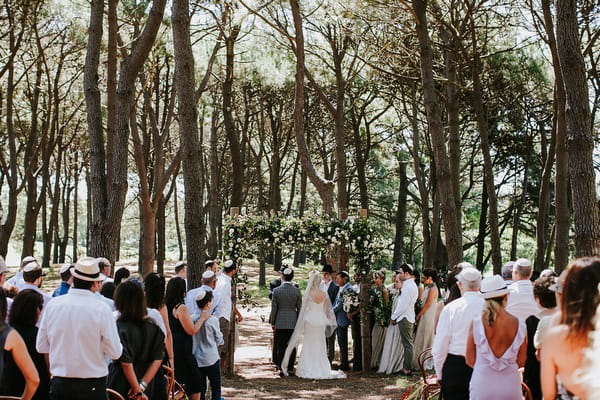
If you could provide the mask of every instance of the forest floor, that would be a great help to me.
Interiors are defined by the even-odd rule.
[[[273,335],[268,320],[270,309],[270,302],[264,290],[253,296],[253,300],[258,304],[240,309],[245,319],[238,327],[239,340],[235,354],[235,375],[231,377],[223,377],[222,388],[222,396],[226,399],[244,400],[249,399],[328,399],[332,400],[345,399],[357,400],[362,399],[374,400],[399,399],[403,392],[419,378],[414,377],[410,379],[380,374],[348,371],[346,379],[321,380],[310,380],[293,377],[279,377],[275,367],[271,362],[272,339]],[[258,267],[244,265],[244,271],[249,277],[250,286],[254,286],[258,279]],[[300,277],[305,272],[297,271],[295,276]],[[267,282],[276,276],[267,276]]]

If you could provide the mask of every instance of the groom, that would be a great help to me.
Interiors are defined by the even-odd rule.
[[[333,310],[336,316],[338,328],[337,329],[337,336],[340,352],[341,363],[339,369],[345,371],[349,370],[348,351],[348,327],[351,322],[343,308],[343,294],[348,290],[353,290],[348,280],[350,279],[349,274],[345,271],[340,271],[336,277],[336,284],[340,287],[334,304]]]
[[[273,290],[272,301],[272,307],[269,321],[272,327],[274,333],[273,360],[280,372],[280,376],[284,375],[281,369],[281,363],[283,359],[287,345],[293,333],[302,303],[302,297],[299,289],[291,282],[294,276],[293,270],[288,267],[283,270],[282,275],[282,284]],[[288,373],[291,376],[295,361],[296,353],[295,349],[291,355],[289,363],[287,367]]]

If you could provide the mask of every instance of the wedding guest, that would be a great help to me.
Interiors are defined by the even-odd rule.
[[[566,276],[568,272],[568,268],[565,268],[558,277],[553,277],[553,283],[548,287],[554,294],[556,306],[553,313],[549,313],[541,318],[534,337],[534,344],[537,350],[538,360],[541,347],[548,332],[553,326],[558,325],[560,318],[560,305],[562,301],[562,293]]]
[[[207,386],[206,382],[207,378],[210,382],[211,390],[211,400],[221,400],[221,383],[220,356],[219,346],[224,343],[224,339],[220,329],[220,324],[216,317],[210,315],[210,311],[213,292],[201,290],[197,296],[197,305],[203,315],[205,314],[210,317],[203,316],[199,318],[207,318],[198,331],[194,334],[193,347],[193,353],[196,359],[197,365],[198,379],[200,383],[200,399],[204,400]]]
[[[216,276],[218,273],[219,266],[219,262],[215,260],[207,260],[205,263],[205,271],[208,270],[212,271]]]
[[[114,282],[115,286],[117,286],[124,280],[130,277],[130,270],[124,267],[122,267],[115,271]]]
[[[19,291],[27,289],[33,290],[41,294],[44,299],[44,305],[47,305],[50,300],[52,300],[52,296],[45,292],[41,290],[43,279],[46,275],[43,271],[41,266],[35,259],[31,261],[24,265],[23,270],[23,276],[24,284],[20,285]]]
[[[377,369],[381,359],[387,328],[391,316],[390,297],[388,289],[384,285],[386,277],[385,269],[381,269],[373,274],[374,280],[374,288],[372,289],[371,296],[373,300],[371,307],[373,311],[374,323],[371,335],[372,340],[371,363],[371,368]]]
[[[213,315],[218,319],[222,334],[225,342],[219,348],[222,365],[223,363],[223,367],[227,359],[227,353],[229,346],[231,323],[231,314],[233,309],[235,314],[236,322],[242,322],[243,318],[237,307],[232,307],[232,277],[237,274],[238,268],[237,264],[232,259],[225,262],[224,267],[217,281],[213,294],[218,299],[218,303],[214,306]]]
[[[101,276],[103,278],[102,283],[108,282],[112,282],[114,281],[111,277],[111,266],[112,268],[110,261],[106,258],[102,257],[98,257],[100,258],[97,258]]]
[[[421,300],[424,305],[415,317],[417,328],[415,335],[414,348],[415,364],[417,356],[424,350],[430,348],[433,342],[435,318],[438,310],[437,308],[438,290],[434,281],[437,276],[437,270],[427,268],[423,270],[423,283],[425,287]],[[429,370],[432,366],[428,366]]]
[[[509,288],[507,311],[523,321],[532,315],[536,315],[541,311],[534,299],[532,282],[530,280],[532,273],[532,263],[527,259],[521,258],[516,260],[513,266],[512,276],[513,282]]]
[[[187,395],[193,400],[198,400],[200,397],[200,379],[197,378],[197,365],[196,360],[193,354],[193,344],[192,337],[200,328],[205,321],[210,317],[210,313],[201,313],[198,321],[194,323],[184,301],[186,294],[186,281],[179,277],[175,277],[170,279],[167,285],[165,299],[165,304],[167,308],[169,320],[169,324],[173,338],[175,380],[183,385]]]
[[[392,374],[399,372],[403,364],[403,356],[404,352],[400,335],[400,331],[398,325],[388,325],[384,342],[381,358],[377,372],[379,373]],[[397,275],[392,281],[394,286],[395,292],[398,293],[394,298],[392,305],[392,309],[395,309],[400,298],[399,294],[402,288],[402,281]]]
[[[340,350],[340,361],[339,370],[346,371],[350,369],[348,355],[348,327],[350,326],[351,322],[346,313],[343,302],[345,292],[353,289],[349,283],[350,277],[346,271],[340,271],[336,276],[336,283],[339,288],[333,307],[336,316],[337,326],[336,330],[337,334],[338,345]]]
[[[164,354],[164,335],[160,328],[147,316],[146,303],[143,289],[137,284],[131,281],[124,281],[118,287],[115,294],[115,307],[120,314],[117,320],[117,326],[121,342],[123,346],[123,353],[120,358],[112,363],[109,368],[108,387],[118,392],[125,398],[147,399],[152,397],[155,382],[154,378],[161,365]]]
[[[352,371],[362,371],[362,343],[361,320],[360,309],[358,306],[355,310],[347,313],[348,318],[351,320],[351,328],[353,348]],[[354,283],[351,289],[360,295],[361,286],[360,281],[361,277],[359,273],[355,273],[353,277]]]
[[[102,286],[100,290],[100,294],[105,298],[114,301],[114,294],[116,290],[116,286],[115,286],[114,282],[105,282]]]
[[[72,284],[72,280],[71,270],[74,266],[73,264],[67,263],[61,266],[59,273],[61,278],[61,282],[58,288],[53,292],[52,297],[57,297],[66,294],[70,288]]]
[[[506,261],[508,262],[504,263],[501,269],[501,274],[503,279],[507,285],[508,288],[513,282],[513,269],[515,262],[516,261]]]
[[[21,286],[25,284],[23,277],[23,268],[28,264],[33,262],[37,263],[37,260],[32,256],[27,256],[22,259],[19,270],[15,275],[6,281],[7,286],[15,286],[19,290]]]
[[[527,356],[524,367],[523,380],[531,390],[534,400],[542,400],[540,380],[540,365],[537,354],[541,344],[536,342],[535,336],[539,326],[544,318],[548,320],[554,315],[556,306],[556,298],[554,293],[550,288],[554,283],[554,278],[550,274],[537,279],[534,283],[533,291],[536,302],[542,311],[537,315],[532,315],[526,319],[527,333]]]
[[[36,344],[37,352],[49,354],[49,365],[52,378],[50,385],[54,400],[106,400],[106,378],[108,371],[105,359],[118,359],[122,352],[122,347],[112,313],[108,306],[93,295],[101,288],[101,279],[97,262],[94,258],[86,257],[79,260],[72,271],[73,279],[73,286],[66,295],[55,298],[45,307],[40,323]],[[75,348],[78,356],[72,355]]]
[[[34,400],[44,400],[49,398],[49,392],[50,378],[47,366],[43,355],[37,352],[35,346],[38,329],[36,325],[43,307],[43,297],[35,291],[28,289],[19,292],[15,298],[9,317],[9,321],[10,327],[17,331],[22,338],[27,348],[27,352],[31,358],[37,371],[40,380],[38,388],[33,397]],[[12,396],[21,396],[24,392],[26,381],[24,375],[18,367],[13,357],[12,353],[8,353],[4,360],[4,372],[1,385],[2,389],[0,393]]]
[[[167,308],[164,301],[165,287],[165,278],[161,275],[153,272],[148,274],[144,280],[144,290],[147,306],[149,308],[158,311],[165,327],[165,339],[164,343],[165,347],[165,357],[163,363],[173,368],[174,366],[173,340],[170,328]],[[167,392],[166,381],[163,374],[160,373],[155,376],[155,382],[153,395],[149,397],[155,400],[166,400]]]
[[[485,303],[482,314],[478,316],[470,323],[466,349],[466,362],[473,370],[470,382],[470,400],[507,399],[522,400],[521,377],[518,369],[524,365],[527,345],[526,328],[523,320],[520,320],[506,311],[508,289],[504,280],[500,275],[485,278],[481,283],[481,290]]]
[[[575,260],[570,266],[563,285],[560,306],[560,315],[559,324],[551,328],[544,339],[541,351],[541,380],[543,399],[571,399],[576,396],[582,399],[586,398],[586,388],[576,379],[577,371],[583,364],[583,351],[589,347],[589,335],[594,329],[594,316],[600,300],[598,285],[600,281],[600,258],[594,257],[586,257]]]
[[[217,278],[214,272],[210,269],[204,271],[201,278],[201,286],[195,289],[189,290],[185,298],[185,303],[190,315],[193,316],[200,313],[200,311],[197,306],[195,299],[197,295],[200,290],[213,291],[213,300],[211,303],[213,307],[210,313],[214,312],[214,308],[218,303],[218,298],[214,295],[214,291],[216,287],[217,282]]]
[[[458,400],[469,399],[469,384],[473,369],[467,365],[465,358],[468,332],[471,321],[482,313],[484,300],[479,291],[482,277],[480,272],[474,268],[465,268],[459,274],[457,284],[462,294],[460,298],[446,305],[441,312],[431,352],[433,359],[436,376],[441,385],[441,391],[445,400]]]
[[[177,262],[174,268],[175,276],[182,278],[185,282],[187,279],[187,262],[185,261],[180,261],[178,262]]]
[[[293,333],[302,304],[302,297],[299,289],[292,284],[292,280],[294,276],[294,272],[291,268],[287,267],[282,272],[283,281],[280,287],[276,288],[273,293],[271,312],[269,319],[274,335],[273,345],[274,349],[273,354],[273,362],[280,370],[280,376],[283,376],[285,371],[281,370],[281,366],[286,348]],[[288,373],[292,374],[296,356],[296,351],[294,350],[291,355],[287,370]]]
[[[4,258],[0,255],[0,291],[4,291],[4,286],[7,268]],[[7,309],[9,312],[13,301],[12,298],[9,298],[5,296],[5,298],[7,302]]]
[[[588,399],[600,399],[600,379],[598,379],[598,371],[600,371],[600,305],[597,309],[595,319],[595,329],[590,334],[590,345],[585,354],[585,362],[581,371],[581,377],[579,381],[586,390]]]
[[[402,264],[399,276],[403,283],[402,290],[396,306],[392,311],[391,320],[392,325],[398,324],[400,332],[402,344],[404,350],[403,359],[403,367],[398,374],[409,377],[412,373],[414,356],[413,345],[413,338],[415,318],[415,311],[414,307],[418,297],[418,289],[414,279],[414,267],[409,264]]]
[[[333,280],[333,276],[334,272],[332,266],[328,264],[325,264],[322,269],[321,274],[322,272],[323,282],[322,289],[329,295],[330,303],[333,307],[339,288]],[[326,338],[326,342],[329,362],[332,363],[335,355],[335,344],[336,330],[334,329],[331,335]]]

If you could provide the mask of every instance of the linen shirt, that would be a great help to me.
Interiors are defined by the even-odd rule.
[[[415,323],[415,315],[414,306],[418,296],[418,289],[413,278],[411,278],[404,281],[400,295],[395,308],[392,312],[391,319],[398,322],[405,318],[411,323]]]
[[[25,282],[23,278],[23,272],[22,270],[17,272],[14,276],[7,280],[6,283],[9,286],[16,286],[19,291],[21,288],[25,283]]]
[[[530,280],[519,280],[512,283],[509,287],[508,302],[507,301],[506,311],[518,318],[524,320],[532,315],[537,316],[541,311],[535,300],[533,293],[533,286]]]
[[[47,293],[43,291],[37,286],[26,282],[19,288],[19,292],[28,289],[38,292],[43,298],[44,302],[44,306],[46,306],[51,299],[52,301],[52,296],[51,296]]]
[[[224,344],[223,336],[220,330],[218,318],[212,316],[207,320],[206,320],[198,332],[194,333],[192,352],[196,360],[198,367],[206,367],[211,366],[216,363],[220,359],[218,347]],[[194,323],[198,320],[195,318]]]
[[[431,353],[432,353],[437,378],[442,380],[442,369],[448,354],[461,356],[465,356],[469,329],[471,323],[475,317],[481,316],[485,301],[479,292],[471,291],[467,291],[463,293],[462,297],[450,303],[443,308],[440,315],[434,340]]]
[[[231,317],[232,303],[231,299],[232,289],[231,284],[232,278],[225,274],[221,274],[218,279],[216,287],[213,294],[218,298],[218,304],[216,305],[212,314],[218,319],[221,318],[225,318],[229,322]]]
[[[121,356],[122,347],[112,312],[107,305],[96,297],[92,291],[81,289],[71,288],[67,294],[53,299],[44,310],[41,320],[36,343],[37,352],[49,354],[50,372],[52,376],[74,378],[99,378],[107,376],[108,368],[104,357],[116,360]]]
[[[218,300],[213,289],[207,285],[203,285],[199,287],[191,290],[187,294],[184,301],[190,315],[190,316],[201,313],[197,305],[196,301],[196,297],[201,289],[203,289],[208,292],[209,291],[213,293],[213,298],[211,307],[209,311],[213,314],[216,306],[218,304]]]

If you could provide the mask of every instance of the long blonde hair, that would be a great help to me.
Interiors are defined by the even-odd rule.
[[[496,320],[498,313],[503,306],[505,295],[503,296],[486,299],[482,314],[483,319],[489,326],[493,326]]]

